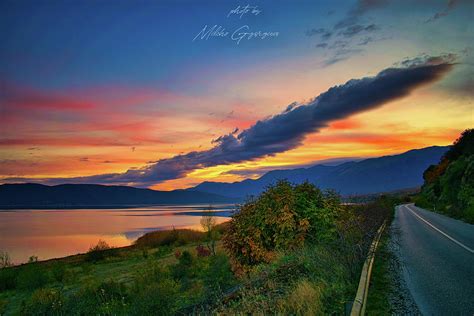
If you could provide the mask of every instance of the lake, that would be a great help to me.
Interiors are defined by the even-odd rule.
[[[87,252],[89,248],[101,239],[107,242],[111,246],[118,247],[130,245],[139,237],[148,232],[176,228],[189,228],[201,230],[200,221],[203,211],[209,210],[209,203],[205,205],[182,205],[113,209],[29,210],[0,210],[0,251],[7,251],[15,264],[26,262],[31,255],[37,256],[39,260],[43,260]],[[222,204],[220,205],[212,205],[212,210],[215,214],[217,223],[228,221],[236,205]]]

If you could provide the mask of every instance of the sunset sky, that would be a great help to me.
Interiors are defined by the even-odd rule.
[[[321,160],[381,156],[429,146],[451,144],[464,129],[473,127],[474,92],[474,2],[466,0],[434,1],[365,0],[361,1],[189,1],[131,0],[99,1],[7,0],[0,3],[0,182],[89,183],[132,185],[163,190],[189,187],[206,180],[231,182],[257,177],[268,170],[312,165]],[[248,25],[248,31],[278,32],[278,36],[237,40],[232,39],[233,31]],[[225,28],[229,35],[203,38],[198,35],[206,25]],[[230,11],[248,4],[259,11],[238,15]]]

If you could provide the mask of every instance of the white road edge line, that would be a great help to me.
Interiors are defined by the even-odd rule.
[[[410,211],[416,216],[428,225],[455,243],[469,252],[474,254],[474,250],[455,239],[446,233],[439,229],[423,218],[417,214],[407,205],[402,205],[405,207]]]

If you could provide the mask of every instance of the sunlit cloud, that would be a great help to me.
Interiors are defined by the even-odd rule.
[[[105,174],[88,177],[61,179],[45,179],[45,183],[58,182],[68,182],[117,183],[147,186],[164,181],[183,177],[195,170],[203,168],[252,160],[284,152],[296,148],[301,145],[308,134],[316,132],[328,126],[330,122],[337,121],[358,113],[377,108],[388,102],[405,96],[421,85],[436,81],[452,68],[451,60],[444,60],[440,58],[438,63],[434,63],[431,59],[427,62],[414,63],[402,68],[391,68],[381,71],[377,76],[360,79],[353,79],[342,85],[336,86],[321,94],[309,103],[296,106],[289,107],[280,114],[259,121],[254,125],[242,131],[236,129],[231,133],[219,137],[214,140],[214,147],[204,151],[194,151],[169,158],[160,159],[155,163],[139,169],[130,169],[123,173],[113,174]],[[375,138],[362,138],[358,141],[380,142]]]

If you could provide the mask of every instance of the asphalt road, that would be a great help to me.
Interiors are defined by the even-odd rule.
[[[401,263],[402,273],[405,283],[421,313],[425,315],[474,315],[474,226],[445,216],[416,207],[412,204],[397,206],[392,232],[396,235],[395,239],[398,245],[398,255]]]

